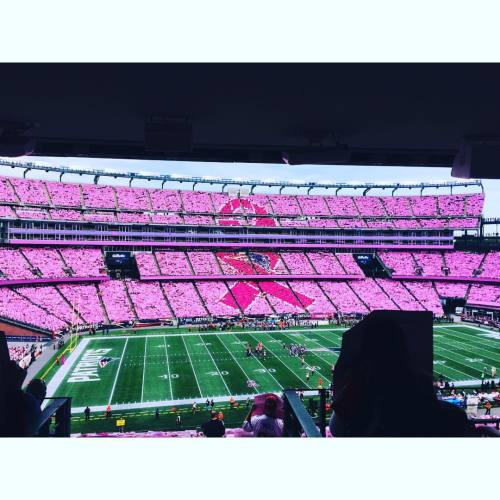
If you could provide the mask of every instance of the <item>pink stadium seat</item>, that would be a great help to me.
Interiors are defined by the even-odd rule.
[[[182,212],[182,203],[181,198],[178,191],[166,190],[150,190],[150,195],[152,210],[164,211],[171,212]]]
[[[413,311],[420,311],[425,310],[421,304],[415,300],[415,298],[405,287],[402,282],[390,280],[391,279],[377,279],[376,281],[397,306],[402,310]]]
[[[117,212],[117,221],[123,223],[148,224],[150,221],[148,213],[130,212]]]
[[[239,308],[225,283],[221,281],[212,281],[208,282],[196,282],[196,286],[210,314],[214,316],[235,316],[241,313]]]
[[[481,267],[483,270],[480,276],[484,278],[493,278],[500,279],[500,251],[492,251],[487,254]]]
[[[41,286],[33,287],[30,286],[17,288],[17,293],[25,297],[31,302],[47,311],[52,315],[70,325],[83,323],[77,312],[73,309],[54,286]]]
[[[102,252],[100,249],[88,248],[62,248],[60,252],[65,262],[72,271],[72,276],[79,277],[84,277],[91,276],[95,277],[102,276],[106,276],[106,271]]]
[[[450,195],[448,196],[441,196],[437,197],[438,201],[438,207],[440,214],[444,216],[463,215],[465,214],[465,197],[462,195]]]
[[[412,211],[415,216],[436,216],[438,213],[438,209],[437,200],[436,196],[410,196],[410,200]]]
[[[173,311],[176,316],[181,318],[188,317],[204,317],[208,315],[202,303],[193,282],[170,282],[168,283],[162,283],[162,287]]]
[[[389,296],[380,288],[375,280],[370,278],[362,280],[354,280],[350,282],[350,285],[353,290],[371,310],[398,310],[399,308]]]
[[[352,197],[346,196],[326,196],[325,199],[331,214],[334,216],[359,216],[359,212],[356,206],[353,201]]]
[[[357,196],[352,198],[356,205],[361,216],[387,216],[384,206],[380,198],[376,197],[364,196]]]
[[[97,211],[95,212],[84,212],[83,215],[84,220],[91,222],[116,222],[116,216],[114,212],[101,212]]]
[[[185,224],[204,226],[209,225],[213,225],[216,223],[215,222],[212,216],[204,215],[184,215],[184,220]]]
[[[299,281],[290,281],[289,283],[290,287],[296,294],[307,311],[314,316],[321,316],[325,317],[333,315],[336,311],[336,309],[328,299],[315,281],[307,280],[301,280]],[[302,297],[305,297],[309,300],[306,300]]]
[[[109,281],[103,282],[98,285],[99,290],[109,318],[111,322],[133,321],[135,318],[129,299],[128,299],[124,281],[118,280],[113,280]]]
[[[141,277],[152,276],[157,276],[162,274],[160,270],[152,253],[141,252],[136,254],[135,258],[139,271]]]
[[[476,195],[466,196],[466,215],[476,216],[480,216],[483,212],[484,200],[484,194],[474,194]]]
[[[309,305],[313,302],[310,298],[300,293],[295,293],[290,288],[285,281],[263,281],[258,283],[258,285],[272,307],[278,314],[299,314],[304,312],[304,305]]]
[[[100,302],[96,286],[92,284],[59,284],[57,287],[61,293],[71,305],[75,309],[79,312],[80,316],[88,323],[104,323],[106,320],[105,315]]]
[[[57,207],[76,207],[80,208],[82,205],[82,198],[80,185],[76,184],[53,182],[47,182],[45,183],[53,205]]]
[[[122,209],[139,210],[151,210],[149,195],[149,190],[140,188],[115,187],[116,198],[118,203],[118,208]]]
[[[187,254],[195,275],[219,275],[223,273],[218,263],[215,253],[210,251],[191,251],[186,253]]]
[[[385,197],[380,198],[385,208],[386,212],[389,216],[403,216],[412,217],[413,214],[410,202],[409,197],[401,196],[389,196]]]
[[[84,219],[81,212],[76,210],[66,209],[50,209],[49,211],[51,220],[80,221]]]
[[[485,254],[457,251],[452,252],[444,252],[445,264],[450,270],[449,274],[450,276],[465,277],[472,277],[475,270],[479,268]]]
[[[17,218],[17,215],[11,207],[12,206],[4,205],[0,205],[0,218],[13,218],[13,219]]]
[[[283,217],[281,217],[277,219],[279,223],[282,227],[307,227],[309,226],[307,218],[303,217],[289,218]]]
[[[339,275],[345,275],[346,272],[338,260],[335,254],[330,252],[308,252],[307,254],[316,271],[318,274]]]
[[[291,274],[305,274],[310,275],[317,274],[306,255],[302,252],[286,252],[282,251],[280,255],[286,266]]]
[[[287,195],[268,195],[268,198],[272,207],[272,210],[275,215],[302,215],[301,210],[299,205],[296,200],[296,197]]]
[[[302,213],[305,215],[322,215],[329,216],[331,215],[329,210],[324,197],[320,196],[297,196],[297,200],[301,208]]]
[[[367,308],[353,291],[347,282],[331,282],[325,281],[319,283],[322,289],[333,303],[339,312],[344,314],[357,313],[365,314],[369,312]]]
[[[378,256],[387,268],[393,270],[393,276],[412,276],[416,274],[415,271],[416,264],[410,252],[403,252],[379,251]]]
[[[134,280],[126,282],[126,285],[131,299],[139,319],[164,319],[171,318],[172,315],[165,301],[158,282],[150,282],[146,283]]]
[[[220,266],[224,274],[230,275],[247,274],[256,274],[251,262],[245,252],[215,252]]]
[[[418,267],[419,265],[423,270],[423,275],[428,276],[444,276],[444,273],[442,269],[445,265],[443,255],[438,252],[412,252]]]
[[[432,285],[432,282],[426,281],[404,281],[404,284],[409,291],[414,295],[427,310],[432,311],[436,315],[440,317],[443,316],[443,310],[438,296]]]
[[[436,281],[435,286],[439,297],[448,298],[465,298],[470,284],[464,283],[444,282]]]
[[[61,258],[57,249],[49,248],[32,248],[29,247],[21,249],[24,255],[30,263],[32,268],[35,268],[41,271],[41,277],[48,278],[65,277],[67,275],[64,270],[65,265]]]
[[[41,208],[27,207],[16,207],[15,210],[18,218],[29,219],[49,219],[49,212],[45,209]]]
[[[354,258],[353,254],[347,253],[337,253],[336,256],[342,266],[345,270],[347,274],[351,275],[355,275],[362,276],[364,275]]]
[[[45,205],[49,205],[50,203],[46,187],[44,182],[37,180],[32,180],[16,178],[10,178],[11,185],[13,186],[19,200],[22,204]]]
[[[185,252],[177,251],[170,251],[168,252],[156,252],[156,258],[162,275],[180,275],[187,276],[194,275]]]
[[[113,188],[109,186],[104,186],[84,184],[83,183],[82,188],[84,204],[85,208],[98,208],[117,209],[116,205],[115,192]]]
[[[158,213],[156,214],[154,213],[150,215],[151,223],[160,224],[171,224],[173,225],[184,224],[184,220],[182,216],[178,214],[162,214]]]
[[[470,289],[469,296],[467,302],[468,304],[488,306],[499,307],[500,305],[500,286],[495,285],[473,284]]]
[[[10,202],[15,203],[19,201],[12,186],[10,182],[10,178],[6,178],[0,177],[0,202]]]
[[[0,287],[0,316],[29,325],[47,330],[52,332],[61,330],[67,326],[65,322],[50,313],[46,310],[34,304],[25,297],[6,287]]]
[[[214,213],[214,209],[211,201],[210,194],[206,192],[186,191],[182,191],[180,192],[184,209],[187,213]]]
[[[32,271],[29,263],[19,251],[18,249],[10,248],[0,248],[0,271],[2,279],[19,279],[17,280],[26,279],[35,279],[36,275]]]
[[[235,283],[229,283],[231,294],[238,304],[243,313],[247,315],[268,315],[274,313],[264,295],[255,283],[243,281]]]

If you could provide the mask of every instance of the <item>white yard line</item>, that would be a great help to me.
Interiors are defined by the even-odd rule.
[[[197,385],[199,390],[200,396],[203,397],[203,393],[202,393],[200,385],[194,367],[193,363],[192,363],[190,354],[185,341],[183,337],[181,337],[191,366]]]
[[[112,388],[108,403],[109,406],[111,403],[118,377],[122,363],[124,357],[128,342],[128,338],[127,337],[120,359],[117,371]]]
[[[492,353],[487,347],[482,344],[476,345],[478,344],[472,344],[472,346],[476,352],[481,353],[479,352],[483,352],[486,354],[481,354],[484,356],[494,360],[495,362],[500,363],[500,358],[496,353]],[[455,346],[459,349],[465,350],[471,348],[471,344],[466,342],[461,341],[454,338],[450,338],[451,342],[447,342],[447,344]],[[456,335],[461,335],[457,330]],[[434,346],[436,347],[443,348],[440,346]]]
[[[141,398],[141,402],[143,402],[144,386],[145,375],[146,367],[146,356],[147,342],[148,338],[146,336],[145,343],[144,353],[143,366],[143,374],[142,381]]]
[[[239,367],[247,379],[247,380],[251,380],[251,379],[247,373],[243,368],[236,358],[232,353],[225,345],[221,340],[221,342],[222,344]],[[258,391],[256,387],[253,387],[254,391],[258,393]]]
[[[212,361],[216,370],[221,378],[225,386],[228,393],[228,394],[232,394],[224,378],[221,373],[221,372],[212,355],[210,351],[201,337],[200,338],[201,342],[204,346]]]
[[[266,366],[262,363],[258,357],[254,356],[253,355],[254,360],[255,358],[259,363],[266,371],[275,381],[278,385],[280,387],[283,389],[284,389],[283,385],[273,376],[271,372],[269,372]],[[221,342],[229,353],[232,355],[232,354],[229,348],[221,341]],[[233,354],[233,357],[236,361],[236,359]]]
[[[470,333],[466,333],[462,331],[451,328],[447,329],[452,331],[449,334],[459,336],[465,336],[475,345],[481,345],[484,349],[488,349],[488,347],[499,347],[500,343],[498,340],[483,338],[479,338],[476,334]]]
[[[309,383],[303,382],[302,382],[301,378],[286,364],[282,361],[278,355],[274,353],[271,349],[268,349],[269,352],[279,361],[298,379],[308,387],[310,388],[308,389],[315,389],[308,384]],[[249,335],[255,340],[257,340],[253,335]]]
[[[347,328],[338,328],[334,329],[317,329],[313,330],[309,329],[297,329],[275,330],[261,330],[239,331],[219,331],[209,332],[187,333],[162,334],[146,335],[140,335],[134,334],[130,335],[110,336],[102,336],[94,337],[95,340],[138,338],[142,338],[156,336],[177,337],[204,336],[223,335],[227,334],[238,335],[253,334],[270,333],[270,334],[291,332],[292,333],[301,333],[314,331],[335,332],[339,331],[343,332],[347,330]]]
[[[170,369],[168,355],[166,340],[166,336],[164,336],[165,356],[166,356],[167,372],[169,381],[170,393],[170,397],[173,398],[172,381],[170,373]]]

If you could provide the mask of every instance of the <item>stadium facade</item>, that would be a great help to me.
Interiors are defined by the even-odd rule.
[[[226,186],[241,186],[242,181],[127,174],[131,183],[136,178],[165,181],[193,182],[193,189],[119,187],[99,183],[108,174],[102,171],[80,171],[95,178],[92,185],[0,176],[0,321],[5,332],[51,334],[78,324],[115,324],[204,321],[215,318],[290,316],[332,318],[342,315],[364,315],[375,309],[420,311],[429,309],[438,318],[458,306],[496,318],[500,309],[500,251],[456,250],[457,231],[477,238],[481,230],[484,197],[481,182],[382,186],[388,190],[386,197],[369,194],[376,185],[360,185],[363,195],[342,195],[345,185],[300,184],[308,194],[255,194],[254,189],[269,182],[248,181],[249,189],[225,191]],[[8,162],[12,167],[59,172],[61,176],[74,170]],[[222,192],[195,190],[202,183],[222,183]],[[425,187],[444,187],[451,194],[425,195]],[[332,195],[315,195],[315,187],[332,188]],[[417,195],[400,195],[400,188],[415,188]]]

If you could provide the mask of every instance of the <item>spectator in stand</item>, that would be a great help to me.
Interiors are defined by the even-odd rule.
[[[244,421],[243,429],[248,432],[253,432],[255,437],[281,437],[283,432],[283,419],[279,417],[279,409],[281,401],[279,397],[273,394],[268,394],[265,398],[262,408],[254,404],[245,423]]]
[[[218,415],[216,411],[211,411],[210,416],[212,417],[207,422],[203,423],[201,427],[203,434],[207,437],[223,437],[225,434],[225,429],[224,422],[218,418]]]

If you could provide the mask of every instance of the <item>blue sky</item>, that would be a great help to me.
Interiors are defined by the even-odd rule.
[[[31,157],[24,160],[48,164],[132,172],[144,172],[160,174],[173,174],[191,176],[205,176],[248,179],[257,179],[349,182],[378,182],[382,183],[448,181],[458,180],[451,177],[451,169],[438,168],[390,167],[320,166],[307,165],[297,166],[258,164],[178,162],[75,158],[57,158]],[[487,180],[482,182],[485,188],[486,200],[484,214],[490,217],[500,216],[500,180]],[[67,175],[62,179],[68,182],[92,182],[92,178]],[[42,172],[30,172],[27,177],[51,179],[58,179],[53,175]],[[133,186],[159,187],[159,183],[138,180],[133,182]],[[101,183],[124,185],[128,182],[122,179],[103,178]],[[5,175],[22,175],[22,170],[0,167]],[[221,185],[201,186],[197,189],[220,190]],[[171,184],[164,187],[190,189],[190,185]],[[361,191],[347,190],[341,194],[361,194]],[[371,191],[371,194],[390,194],[390,191]],[[288,189],[283,192],[300,193],[305,190]],[[321,194],[327,192],[314,189],[313,193]],[[431,194],[437,191],[428,189],[424,193]],[[263,192],[274,192],[267,188],[259,190]],[[411,192],[401,190],[400,194],[409,194]],[[440,190],[443,194],[450,191]],[[411,194],[418,194],[413,190]]]

